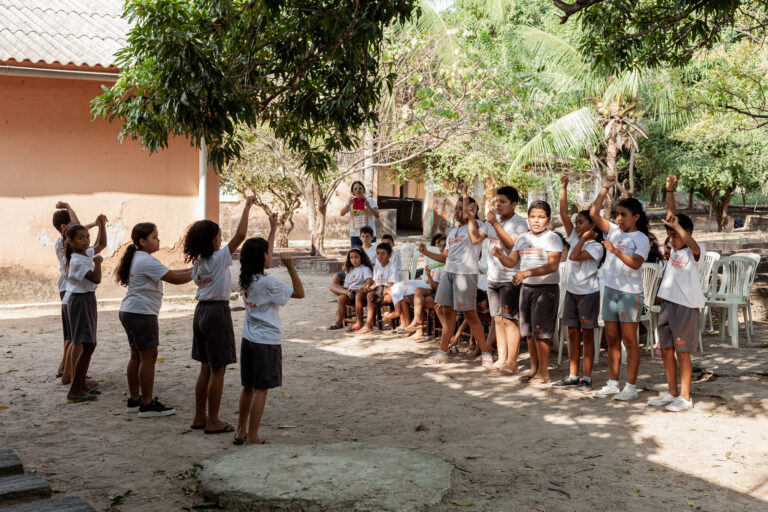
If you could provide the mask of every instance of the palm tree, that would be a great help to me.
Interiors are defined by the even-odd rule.
[[[598,184],[604,167],[607,175],[617,175],[617,157],[623,152],[629,152],[629,187],[624,193],[631,196],[634,192],[634,155],[639,149],[639,139],[648,137],[648,123],[660,123],[665,129],[681,125],[688,119],[688,113],[675,108],[675,99],[669,89],[664,88],[660,71],[636,69],[618,74],[604,73],[590,66],[584,55],[564,38],[538,29],[526,28],[520,32],[519,43],[512,48],[530,69],[538,84],[531,92],[531,99],[540,105],[555,106],[564,114],[551,122],[517,150],[511,169],[517,169],[532,162],[543,162],[550,168],[552,162],[588,156],[591,168]]]

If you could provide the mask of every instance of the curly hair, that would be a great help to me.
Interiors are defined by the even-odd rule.
[[[344,264],[345,268],[350,270],[354,267],[351,262],[350,255],[354,252],[360,255],[361,261],[361,265],[366,266],[373,272],[373,265],[365,251],[360,247],[355,246],[348,253]]]
[[[245,241],[240,252],[240,265],[239,284],[241,288],[247,296],[247,291],[254,276],[264,272],[266,258],[268,253],[269,247],[268,241],[260,237],[254,237]]]
[[[195,222],[189,227],[185,236],[184,243],[183,252],[185,256],[185,262],[192,262],[212,256],[215,251],[214,243],[220,230],[219,225],[213,221],[207,220],[201,220]]]

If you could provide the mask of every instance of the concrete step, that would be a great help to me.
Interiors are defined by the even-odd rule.
[[[66,496],[64,497],[59,497],[15,505],[10,507],[0,509],[3,512],[97,512],[92,506],[78,496]]]
[[[0,478],[0,507],[7,506],[51,497],[51,490],[49,484],[37,474],[27,474],[25,475],[13,475]]]
[[[13,449],[0,449],[0,477],[3,477],[13,475],[19,475],[23,474],[23,466],[21,461]]]

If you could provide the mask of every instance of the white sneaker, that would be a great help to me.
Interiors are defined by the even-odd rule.
[[[613,395],[619,394],[620,390],[618,386],[606,384],[603,388],[593,394],[593,398],[607,398]]]
[[[448,354],[442,350],[438,350],[427,358],[425,360],[425,364],[432,365],[439,364],[448,360]]]
[[[646,403],[650,406],[658,407],[662,407],[672,403],[677,399],[667,392],[665,393],[658,397],[650,400]]]
[[[628,401],[637,399],[639,395],[636,389],[630,390],[625,384],[625,388],[615,396],[614,395],[614,400],[623,401]]]
[[[490,352],[484,352],[481,354],[482,368],[486,368],[490,367],[493,363],[493,358]]]
[[[666,405],[665,410],[673,412],[682,412],[693,409],[693,402],[691,399],[690,401],[686,400],[681,396],[679,396],[670,404]]]

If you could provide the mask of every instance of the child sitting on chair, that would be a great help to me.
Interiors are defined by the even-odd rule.
[[[388,243],[382,242],[376,248],[377,259],[374,269],[372,282],[361,287],[358,293],[358,298],[365,295],[367,303],[367,319],[365,325],[357,331],[360,334],[371,333],[375,316],[376,308],[385,302],[391,302],[392,285],[398,280],[397,269],[394,263],[390,260],[392,253],[392,248]],[[362,301],[359,308],[362,309]]]

